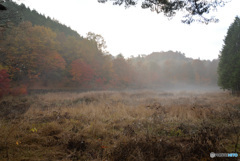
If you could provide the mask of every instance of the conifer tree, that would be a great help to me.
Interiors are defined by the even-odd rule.
[[[231,24],[228,30],[226,38],[225,37],[223,48],[220,55],[219,56],[220,60],[218,68],[218,73],[219,77],[218,80],[218,84],[222,89],[231,90],[233,94],[239,94],[240,90],[240,21],[239,17],[236,17],[234,23]]]

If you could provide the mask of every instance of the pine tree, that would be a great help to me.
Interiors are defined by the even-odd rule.
[[[218,73],[219,77],[218,80],[218,84],[222,89],[231,90],[233,94],[239,94],[240,92],[240,21],[239,17],[236,17],[234,23],[231,24],[228,30],[226,38],[225,37],[223,48],[219,57],[220,59],[219,65],[218,68]]]

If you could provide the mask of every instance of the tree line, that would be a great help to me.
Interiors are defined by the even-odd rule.
[[[197,59],[186,58],[183,53],[170,51],[164,52],[153,53],[147,56],[139,56],[126,59],[120,54],[115,57],[106,52],[106,43],[101,35],[96,34],[89,32],[85,38],[79,35],[66,26],[37,13],[36,11],[32,11],[21,5],[22,11],[26,16],[24,21],[16,22],[13,21],[10,28],[3,28],[0,40],[0,52],[1,56],[0,63],[0,95],[10,94],[26,93],[28,89],[38,88],[45,89],[55,88],[68,89],[99,89],[148,88],[164,88],[177,86],[194,85],[217,85],[217,70],[218,60],[208,61],[204,61]],[[38,23],[37,19],[41,20]]]

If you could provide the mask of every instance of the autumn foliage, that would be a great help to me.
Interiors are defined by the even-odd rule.
[[[216,72],[218,61],[205,61],[186,58],[185,55],[179,52],[167,52],[153,53],[147,56],[143,56],[133,57],[126,59],[120,54],[115,57],[109,54],[105,51],[106,45],[102,36],[92,33],[88,33],[88,37],[84,38],[79,36],[70,36],[62,32],[54,31],[50,28],[43,26],[33,25],[29,22],[21,22],[18,26],[14,26],[5,33],[4,39],[0,39],[0,51],[2,56],[0,65],[9,70],[1,70],[1,77],[0,84],[1,96],[8,93],[15,95],[27,94],[27,88],[42,88],[47,89],[56,88],[85,89],[89,90],[96,89],[117,89],[132,88],[136,89],[143,88],[172,88],[178,86],[184,87],[184,85],[209,85],[216,84],[217,77]],[[10,90],[10,81],[12,88]]]
[[[86,63],[80,59],[77,59],[72,62],[70,66],[71,66],[70,72],[72,76],[72,80],[75,81],[77,81],[79,83],[83,83],[85,84],[91,82],[93,80],[95,73],[91,66]]]

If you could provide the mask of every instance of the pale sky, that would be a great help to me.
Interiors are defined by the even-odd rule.
[[[122,53],[125,57],[136,56],[140,54],[145,54],[147,55],[153,52],[173,50],[174,51],[181,51],[188,57],[213,60],[212,59],[218,58],[219,52],[222,48],[223,44],[223,40],[226,35],[229,25],[233,22],[236,15],[240,16],[240,0],[233,0],[224,7],[213,13],[220,21],[219,23],[206,24],[194,23],[190,25],[184,24],[179,20],[180,15],[170,20],[161,14],[157,14],[147,9],[143,9],[139,6],[126,9],[122,6],[115,6],[110,3],[102,4],[97,2],[97,0],[17,0],[27,6],[38,11],[38,12],[55,19],[77,31],[80,35],[85,37],[87,32],[93,32],[97,34],[101,34],[104,38],[107,44],[107,49],[112,55],[116,55]]]

